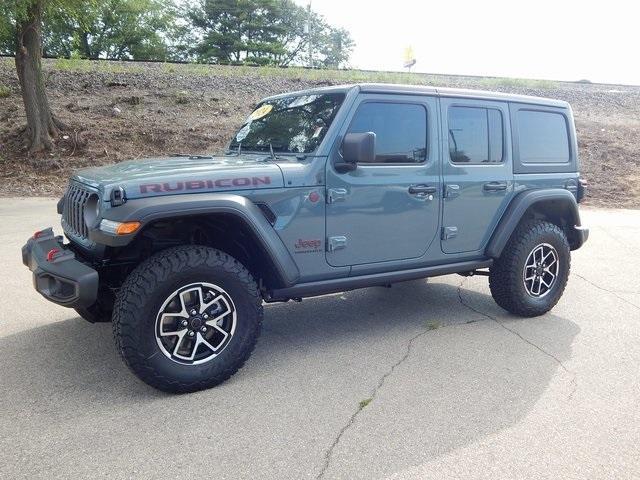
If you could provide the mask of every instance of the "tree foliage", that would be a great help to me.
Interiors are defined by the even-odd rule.
[[[285,66],[297,64],[318,67],[338,67],[346,65],[354,45],[348,31],[332,26],[320,15],[289,0],[182,0],[179,4],[174,0],[113,0],[84,2],[80,0],[42,0],[43,9],[42,42],[44,56],[65,57],[76,56],[87,58],[153,60],[195,60],[204,62],[266,64]],[[16,50],[16,15],[24,14],[28,0],[3,0],[0,4],[0,53],[13,54]]]
[[[354,44],[347,30],[331,27],[323,17],[296,4],[291,0],[202,0],[189,11],[189,18],[199,36],[196,46],[193,50],[198,60],[207,62],[272,64],[285,66],[296,63],[319,67],[324,66],[337,67],[346,64]]]
[[[44,47],[45,54],[52,56],[69,56],[75,53],[84,58],[129,59],[165,60],[168,56],[168,43],[175,29],[175,11],[172,3],[165,0],[110,0],[93,5],[87,5],[80,10],[69,14],[62,12],[45,20]]]

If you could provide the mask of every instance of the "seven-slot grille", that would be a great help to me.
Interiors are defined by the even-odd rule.
[[[92,192],[81,185],[76,183],[70,183],[65,195],[62,218],[65,232],[74,236],[84,239],[88,239],[88,230],[84,218],[84,210],[88,199]]]

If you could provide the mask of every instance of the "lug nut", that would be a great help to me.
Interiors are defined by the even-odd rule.
[[[182,326],[185,327],[188,325],[188,321],[187,320],[183,320],[181,323]]]
[[[192,337],[195,335],[195,332],[193,331],[189,331],[188,334],[191,338]]]
[[[202,334],[203,333],[206,333],[207,330],[205,326],[204,325],[201,329]]]
[[[207,320],[209,317],[210,316],[206,313],[203,314],[203,319]]]
[[[192,309],[190,312],[191,315],[194,316],[198,313],[197,312],[195,309]]]

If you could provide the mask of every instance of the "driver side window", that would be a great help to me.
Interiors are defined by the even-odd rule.
[[[349,128],[348,133],[357,133],[374,132],[376,136],[375,164],[396,164],[419,163],[424,162],[427,157],[427,112],[424,106],[415,104],[380,102],[366,102],[359,106]]]

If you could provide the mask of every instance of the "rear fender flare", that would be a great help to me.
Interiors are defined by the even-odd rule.
[[[577,202],[573,194],[567,190],[559,189],[547,189],[543,190],[527,190],[516,195],[512,200],[493,233],[487,246],[485,252],[486,256],[490,258],[499,258],[509,239],[526,213],[531,207],[545,203],[552,202],[560,204],[567,209],[567,214],[571,217],[566,219],[567,226],[570,228],[581,225]],[[572,245],[572,248],[577,248],[581,245]]]

